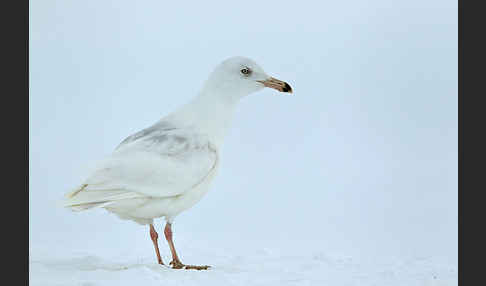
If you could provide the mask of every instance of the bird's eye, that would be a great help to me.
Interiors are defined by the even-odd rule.
[[[241,73],[245,75],[249,75],[251,72],[252,71],[248,68],[243,68],[241,71]]]

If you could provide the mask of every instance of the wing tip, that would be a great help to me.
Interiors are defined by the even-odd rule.
[[[73,191],[70,192],[65,194],[64,197],[66,199],[70,199],[77,195],[80,192],[85,189],[88,185],[89,184],[84,184],[82,185]]]

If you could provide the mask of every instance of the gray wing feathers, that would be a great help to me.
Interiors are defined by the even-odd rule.
[[[177,196],[186,192],[204,181],[215,169],[218,159],[216,150],[207,139],[188,130],[178,129],[166,123],[160,123],[136,133],[122,141],[113,154],[100,164],[99,168],[77,189],[66,195],[65,205],[72,208],[78,208],[104,207],[115,201],[156,197],[160,198]]]

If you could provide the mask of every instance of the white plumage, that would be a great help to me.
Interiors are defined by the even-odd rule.
[[[75,211],[85,210],[96,207],[102,207],[124,219],[129,219],[141,224],[150,224],[152,233],[153,218],[165,217],[169,225],[179,213],[189,208],[199,201],[208,190],[211,182],[218,169],[220,155],[218,151],[228,128],[236,105],[241,98],[266,86],[285,92],[292,92],[288,84],[270,77],[252,60],[241,57],[233,57],[223,62],[211,73],[202,90],[193,100],[149,127],[126,138],[111,155],[101,161],[93,173],[77,188],[66,195],[65,206]]]
[[[165,216],[169,222],[174,216],[193,205],[206,193],[208,185],[217,170],[218,164],[218,155],[216,147],[206,138],[193,132],[184,129],[168,128],[166,122],[161,122],[126,139],[113,153],[99,165],[89,178],[76,190],[68,195],[68,206],[75,210],[81,210],[96,207],[103,207],[124,219],[130,219],[142,224],[151,224],[153,218]]]

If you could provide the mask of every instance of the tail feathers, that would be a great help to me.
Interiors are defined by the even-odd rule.
[[[66,194],[64,202],[64,207],[69,208],[74,211],[80,211],[89,209],[94,208],[104,207],[116,201],[127,199],[140,198],[144,196],[139,193],[125,190],[115,189],[99,190],[101,189],[90,190],[86,183],[75,190]]]
[[[87,203],[75,205],[70,205],[65,207],[67,207],[73,211],[77,212],[80,211],[87,210],[87,209],[103,207],[110,204],[112,202],[101,202],[97,203]]]

